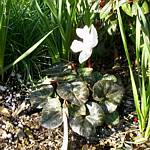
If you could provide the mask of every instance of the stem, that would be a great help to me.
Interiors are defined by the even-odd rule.
[[[68,109],[64,101],[63,108],[63,127],[64,133],[63,140],[63,144],[61,148],[61,150],[67,150],[68,148],[68,118],[67,120],[68,113]]]

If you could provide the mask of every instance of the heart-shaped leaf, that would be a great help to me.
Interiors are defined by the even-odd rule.
[[[62,99],[70,101],[71,103],[79,106],[85,103],[86,103],[86,102],[88,99],[89,95],[89,91],[85,83],[80,81],[76,81],[76,82],[67,83],[63,83],[59,84],[59,86],[57,88],[57,92],[58,94]]]
[[[62,111],[61,104],[58,98],[51,98],[49,97],[46,104],[43,107],[42,114],[42,118],[41,122],[43,127],[53,129],[59,127],[62,123],[63,122]]]
[[[96,132],[96,128],[97,126],[101,126],[103,124],[104,116],[105,115],[103,110],[100,105],[94,102],[88,102],[86,105],[88,114],[84,115],[81,115],[81,112],[85,112],[85,108],[84,110],[83,107],[79,109],[80,111],[80,113],[74,112],[73,111],[74,115],[72,114],[70,117],[70,125],[73,131],[77,133],[82,136],[86,137],[95,136]]]
[[[81,68],[77,69],[77,71],[79,75],[79,76],[86,77],[91,75],[93,71],[93,68],[85,67],[86,68]]]
[[[108,112],[110,113],[116,110],[118,104],[120,103],[123,96],[124,90],[122,86],[117,83],[115,78],[112,78],[112,81],[111,78],[107,77],[108,78],[104,78],[108,80],[105,80],[103,79],[95,83],[93,87],[93,96],[94,100],[99,101],[101,103],[106,105],[107,109]]]
[[[117,76],[106,74],[104,75],[103,76],[101,80],[110,80],[114,82],[117,82],[118,81],[116,77]]]
[[[31,106],[34,107],[42,108],[42,105],[46,102],[48,97],[52,95],[53,91],[54,90],[52,85],[48,84],[44,85],[38,86],[36,90],[32,91],[30,98]]]
[[[77,116],[77,117],[70,119],[70,120],[69,122],[71,127],[73,131],[82,136],[86,137],[95,136],[96,132],[96,130],[94,126],[92,126],[92,124],[85,119],[85,116]]]

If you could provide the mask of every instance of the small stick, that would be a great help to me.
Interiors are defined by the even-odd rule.
[[[68,117],[67,119],[68,115],[68,108],[65,103],[65,102],[64,100],[63,109],[63,130],[64,134],[63,137],[63,146],[62,144],[61,150],[67,150],[68,148]]]

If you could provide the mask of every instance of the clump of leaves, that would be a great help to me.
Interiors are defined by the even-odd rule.
[[[33,91],[31,95],[31,103],[33,107],[42,107],[42,113],[41,122],[44,127],[52,129],[59,127],[63,122],[63,110],[67,108],[68,112],[67,116],[70,126],[72,130],[80,135],[88,138],[96,136],[96,127],[102,126],[104,122],[108,124],[117,124],[119,120],[119,115],[116,110],[117,107],[121,100],[123,96],[123,89],[122,85],[118,83],[118,81],[116,77],[112,75],[107,75],[103,76],[98,72],[94,72],[93,70],[86,68],[79,69],[76,71],[69,67],[69,71],[65,72],[65,74],[61,74],[61,78],[57,76],[59,71],[63,72],[66,67],[66,63],[64,68],[62,64],[59,66],[50,68],[49,70],[54,69],[51,74],[40,86],[38,85],[36,90]],[[71,76],[73,74],[74,78],[67,80],[67,76]],[[55,80],[56,85],[54,88],[54,81]]]

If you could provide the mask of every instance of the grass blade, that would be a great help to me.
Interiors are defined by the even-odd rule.
[[[5,67],[2,72],[0,72],[1,73],[6,71],[7,70],[11,67],[13,66],[22,60],[35,50],[49,35],[53,32],[53,30],[57,28],[56,26],[55,28],[48,33],[41,39],[35,44],[24,53],[12,63]]]
[[[125,34],[122,20],[119,7],[119,3],[118,0],[116,1],[117,11],[119,26],[120,30],[122,39],[125,52],[128,63],[128,65],[130,73],[131,85],[132,85],[133,95],[136,108],[136,110],[138,115],[139,121],[140,119],[139,123],[143,122],[143,118],[140,108],[139,99],[137,90],[134,77],[132,69],[132,67],[131,63],[128,49],[127,44],[126,38]],[[139,127],[140,125],[140,130],[142,130],[141,126],[142,126],[140,123]]]

